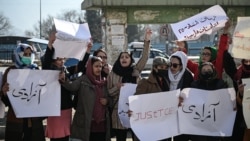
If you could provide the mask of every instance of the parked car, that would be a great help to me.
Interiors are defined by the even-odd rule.
[[[146,64],[144,69],[147,70],[151,69],[152,68],[153,60],[156,57],[161,56],[159,57],[164,57],[168,59],[170,57],[167,54],[160,50],[156,49],[155,49],[152,47],[151,47],[148,60]],[[128,45],[129,49],[133,54],[133,58],[135,59],[135,63],[138,62],[142,55],[143,47],[143,42],[133,42]]]

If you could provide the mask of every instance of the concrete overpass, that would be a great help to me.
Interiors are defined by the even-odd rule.
[[[108,52],[109,58],[109,62],[113,63],[117,57],[118,53],[126,49],[127,47],[127,39],[126,28],[128,24],[161,24],[172,23],[180,21],[190,17],[214,5],[221,5],[227,14],[232,21],[235,26],[238,16],[250,16],[250,0],[186,0],[84,0],[81,6],[83,10],[92,10],[101,9],[103,14],[102,21],[102,39],[103,45]]]

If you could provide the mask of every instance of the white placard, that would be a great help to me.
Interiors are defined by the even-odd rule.
[[[233,43],[231,51],[232,56],[236,58],[249,59],[250,59],[250,17],[238,17],[237,25],[236,26],[233,36]]]
[[[9,90],[7,94],[12,106],[15,113],[16,117],[37,117],[56,116],[60,116],[61,100],[61,87],[58,81],[59,75],[59,71],[45,70],[40,70],[20,69],[14,69],[9,71],[7,78],[7,82],[9,83]]]
[[[54,21],[56,28],[57,32],[56,35],[56,39],[53,44],[55,51],[54,58],[58,57],[63,58],[75,58],[81,60],[85,54],[87,49],[87,42],[90,40],[91,36],[89,28],[87,23],[81,24],[74,23],[66,21],[58,20],[59,19],[54,19]]]
[[[236,107],[235,90],[232,88],[216,90],[210,90],[210,91],[191,88],[186,88],[181,91],[181,96],[184,97],[184,102],[182,107],[178,109],[179,121],[180,133],[183,134],[201,135],[212,136],[231,136],[235,119],[236,112],[237,111],[233,109]]]
[[[134,95],[136,90],[137,84],[127,83],[125,83],[124,86],[121,87],[119,99],[118,104],[118,114],[122,125],[127,128],[130,128],[130,123],[129,118],[127,113],[129,109],[129,104],[128,97]]]
[[[244,94],[242,103],[243,107],[243,113],[246,124],[248,129],[250,129],[250,79],[242,79],[243,84],[247,84],[246,85],[244,88]]]
[[[225,12],[220,5],[215,5],[200,13],[196,15],[177,23],[171,24],[171,27],[176,36],[179,41],[195,40],[199,38],[201,35],[206,34],[210,34],[213,32],[218,30],[224,26],[228,18]]]
[[[174,91],[165,92],[146,94],[142,95],[130,96],[129,99],[129,107],[132,112],[132,116],[130,120],[131,127],[138,138],[143,141],[154,141],[163,139],[168,138],[174,136],[178,134],[177,114],[178,104],[178,95],[180,92],[180,90],[176,90]]]

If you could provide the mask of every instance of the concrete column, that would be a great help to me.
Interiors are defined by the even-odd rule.
[[[108,56],[108,63],[112,65],[113,65],[117,58],[120,53],[121,52],[127,50],[127,36],[126,32],[127,22],[127,13],[125,9],[105,9],[103,10],[104,14],[102,21],[102,40],[103,46],[104,46]]]

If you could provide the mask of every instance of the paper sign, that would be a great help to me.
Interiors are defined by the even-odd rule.
[[[244,94],[242,103],[243,107],[243,113],[245,121],[247,125],[247,128],[250,129],[250,79],[242,79],[243,84],[247,84],[246,85],[244,88]]]
[[[180,90],[175,90],[175,91],[155,93],[141,95],[131,96],[129,98],[129,107],[132,112],[132,116],[130,120],[131,127],[138,138],[143,141],[154,141],[163,139],[168,138],[174,136],[178,134],[177,118],[178,100],[178,95],[180,92]]]
[[[124,126],[122,127],[130,128],[130,124],[129,119],[131,118],[129,118],[127,113],[129,109],[129,104],[128,97],[134,95],[136,90],[137,84],[125,83],[124,86],[121,87],[119,99],[118,104],[118,113],[121,123]]]
[[[209,91],[205,90],[186,88],[181,91],[181,96],[184,97],[184,102],[182,106],[178,110],[179,120],[180,134],[204,135],[207,136],[231,136],[234,124],[236,114],[236,110],[233,109],[237,106],[236,105],[235,90],[232,88]]]
[[[232,56],[235,58],[246,59],[250,59],[250,23],[250,17],[238,17],[237,25],[236,26],[233,36],[233,43],[231,51]]]
[[[22,118],[25,117],[37,117],[56,116],[60,116],[61,100],[61,87],[58,81],[59,71],[45,70],[40,70],[20,69],[13,69],[15,70],[10,70],[7,77],[7,81],[9,84],[10,90],[6,93],[9,99],[15,113],[16,117]]]
[[[80,60],[83,58],[86,52],[87,48],[87,44],[89,41],[91,37],[90,31],[87,23],[81,24],[74,23],[60,20],[56,19],[54,19],[55,24],[57,32],[56,35],[56,39],[53,44],[55,51],[54,58],[58,57],[63,58],[74,58]]]
[[[177,38],[180,41],[194,40],[198,39],[201,35],[206,34],[210,34],[213,32],[218,30],[224,26],[228,18],[225,12],[220,5],[216,5],[194,16],[182,21],[177,23],[171,24],[171,27]]]

